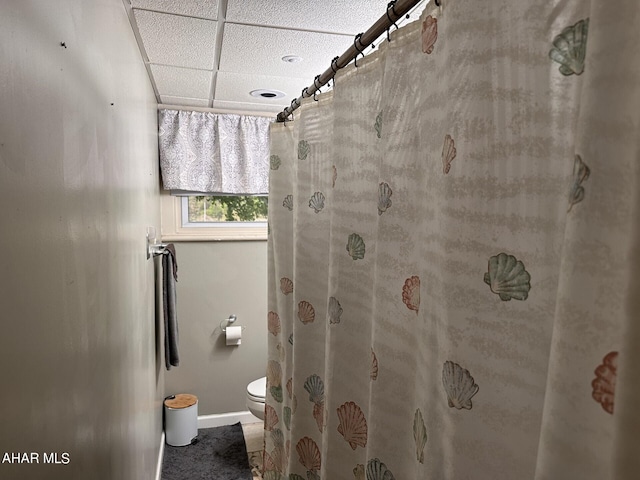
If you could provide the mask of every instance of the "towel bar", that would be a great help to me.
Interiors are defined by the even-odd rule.
[[[147,258],[149,258],[161,255],[168,253],[166,250],[167,244],[159,243],[155,244],[149,244],[148,247],[148,251]]]
[[[155,227],[148,227],[146,236],[147,242],[147,248],[146,255],[147,259],[167,253],[165,250],[168,244],[161,243],[157,242],[156,233]]]

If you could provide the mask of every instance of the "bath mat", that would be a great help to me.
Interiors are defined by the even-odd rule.
[[[195,444],[182,447],[165,446],[161,480],[252,480],[252,475],[242,428],[240,423],[232,425],[198,430],[198,439]]]

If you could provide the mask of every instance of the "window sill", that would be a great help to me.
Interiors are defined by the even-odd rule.
[[[227,232],[221,234],[214,231],[210,233],[205,232],[197,233],[191,233],[193,232],[167,234],[163,233],[161,238],[163,242],[180,242],[184,241],[188,242],[199,241],[267,241],[267,233],[257,232],[255,234],[251,234],[245,231],[239,232],[241,233]],[[213,230],[218,230],[214,228]]]

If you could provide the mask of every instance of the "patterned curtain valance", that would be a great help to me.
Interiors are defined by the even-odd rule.
[[[160,164],[164,189],[195,192],[236,194],[268,194],[269,156],[269,125],[274,119],[263,117],[171,110],[159,110],[159,138]]]

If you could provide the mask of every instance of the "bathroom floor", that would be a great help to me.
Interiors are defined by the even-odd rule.
[[[251,467],[254,480],[262,480],[261,472],[262,466],[262,454],[263,444],[264,426],[262,422],[257,423],[243,424],[242,426],[249,459],[249,463]]]

